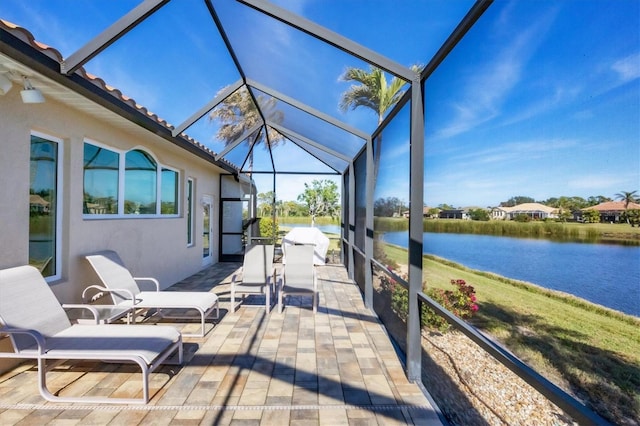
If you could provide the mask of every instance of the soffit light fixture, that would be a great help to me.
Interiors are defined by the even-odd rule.
[[[27,104],[32,103],[42,103],[45,101],[44,97],[42,93],[39,89],[33,87],[33,86],[27,76],[23,76],[24,89],[21,92],[22,101]]]

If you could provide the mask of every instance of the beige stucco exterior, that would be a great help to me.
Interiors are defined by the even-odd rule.
[[[106,249],[116,250],[136,276],[155,276],[164,288],[198,271],[203,267],[202,244],[202,209],[199,202],[203,195],[210,195],[213,200],[212,219],[214,236],[212,240],[213,262],[218,259],[218,238],[219,174],[225,171],[155,135],[141,129],[135,133],[113,126],[61,103],[48,99],[44,104],[22,104],[19,88],[15,88],[0,98],[0,239],[0,269],[29,263],[29,178],[30,135],[33,130],[62,140],[62,181],[58,184],[63,196],[61,210],[61,279],[50,282],[51,288],[62,303],[79,302],[83,287],[98,283],[83,258],[84,253]],[[180,217],[162,218],[127,218],[93,219],[83,216],[83,145],[86,138],[117,149],[126,150],[139,147],[154,155],[158,162],[179,171],[180,189]],[[187,177],[194,178],[195,228],[194,246],[187,247],[187,225],[185,211]]]

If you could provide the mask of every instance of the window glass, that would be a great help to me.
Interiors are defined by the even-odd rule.
[[[156,214],[156,208],[157,162],[147,153],[140,150],[134,150],[127,153],[125,157],[125,189],[124,214]]]
[[[119,163],[119,154],[110,150],[87,143],[84,143],[84,183],[83,214],[118,214],[118,185]]]
[[[163,168],[161,175],[161,214],[178,214],[178,173],[175,171]]]
[[[31,140],[30,158],[29,237],[29,264],[35,266],[42,272],[43,276],[48,277],[57,275],[56,266],[57,257],[56,248],[57,228],[57,196],[58,178],[57,174],[58,164],[58,143],[32,135]]]
[[[366,157],[365,152],[362,152],[354,162],[355,194],[355,245],[364,252],[366,224],[366,182],[367,178],[366,161]]]
[[[395,270],[408,264],[408,221],[409,213],[410,151],[409,137],[410,121],[409,117],[410,109],[407,103],[388,123],[382,131],[374,140],[374,169],[375,185],[373,210],[374,218],[374,258],[387,267]],[[405,248],[402,252],[397,250],[398,246]],[[394,255],[390,255],[389,248],[393,251]]]
[[[349,238],[350,212],[350,207],[351,207],[349,202],[350,198],[350,194],[349,189],[351,176],[347,171],[343,176],[343,192],[342,215],[342,222],[343,232],[342,234],[343,238]]]

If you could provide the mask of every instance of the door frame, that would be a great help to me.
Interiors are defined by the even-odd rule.
[[[202,260],[202,265],[205,266],[213,264],[213,215],[214,201],[212,195],[203,195],[201,199],[201,205],[203,209],[202,224],[202,245],[203,243],[202,252],[203,255]],[[206,216],[205,213],[208,206],[209,218],[208,229],[205,229],[206,225],[205,220]],[[208,246],[209,248],[208,255],[205,255],[205,236],[209,237],[208,238]]]

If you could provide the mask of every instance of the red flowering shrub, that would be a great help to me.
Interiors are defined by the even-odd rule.
[[[450,283],[456,287],[452,290],[447,290],[436,288],[431,288],[426,291],[427,295],[443,307],[457,316],[462,319],[470,319],[478,309],[477,300],[474,287],[469,285],[463,279],[452,279]],[[398,283],[393,279],[384,274],[380,276],[381,287],[391,293],[391,308],[402,320],[406,320],[408,313],[408,290],[402,285]],[[441,331],[447,331],[450,327],[449,323],[440,315],[423,303],[421,309],[421,323],[423,328],[433,329],[437,329]],[[406,275],[401,278],[408,280]]]
[[[425,293],[446,309],[461,319],[469,319],[480,309],[476,303],[477,300],[474,287],[469,285],[463,279],[451,280],[451,284],[457,287],[453,290],[445,290],[437,288],[431,288]],[[430,328],[446,331],[450,326],[446,320],[426,305],[423,305],[422,315],[423,319],[422,324]]]

